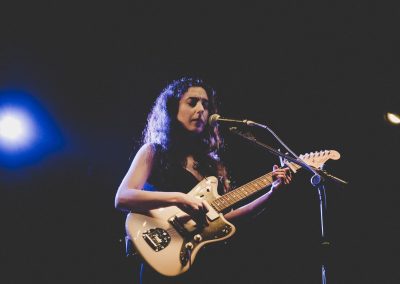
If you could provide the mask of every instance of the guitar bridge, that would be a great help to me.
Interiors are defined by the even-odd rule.
[[[154,228],[156,229],[150,229],[142,234],[142,236],[152,249],[157,252],[167,247],[171,240],[171,238],[169,234],[164,229],[158,228]]]

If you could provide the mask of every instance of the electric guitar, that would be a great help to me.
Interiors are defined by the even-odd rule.
[[[217,194],[218,180],[215,176],[206,177],[195,186],[188,194],[203,199],[209,204],[205,224],[197,224],[191,217],[176,206],[172,206],[150,210],[144,213],[128,213],[126,220],[126,230],[136,252],[155,270],[164,276],[175,276],[186,272],[191,266],[200,248],[207,244],[224,240],[232,236],[235,232],[235,226],[226,220],[223,215],[234,205],[273,184],[272,171],[258,178],[221,196]],[[302,161],[314,168],[321,168],[326,161],[330,159],[336,160],[340,158],[340,154],[332,149],[327,151],[313,152],[298,156]],[[285,163],[294,174],[301,166],[295,163],[286,161]]]

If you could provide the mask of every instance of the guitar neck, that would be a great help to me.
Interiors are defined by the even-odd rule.
[[[272,174],[274,172],[270,172],[233,190],[223,195],[211,202],[211,206],[218,212],[222,212],[233,206],[238,203],[252,196],[261,190],[272,185],[273,181]],[[296,170],[302,167],[292,162],[288,164],[290,164],[290,168]]]

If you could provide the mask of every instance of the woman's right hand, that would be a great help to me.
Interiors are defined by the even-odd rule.
[[[204,224],[206,221],[207,206],[204,200],[201,199],[184,193],[178,192],[178,195],[177,200],[175,205],[180,209],[192,217],[194,221],[198,224]]]

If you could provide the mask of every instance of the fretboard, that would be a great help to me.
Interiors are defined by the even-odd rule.
[[[223,195],[211,202],[211,205],[216,211],[221,212],[231,207],[237,203],[253,195],[263,189],[273,184],[272,172],[266,174],[231,191]],[[297,169],[301,167],[293,163],[290,163],[291,167]]]

